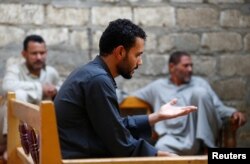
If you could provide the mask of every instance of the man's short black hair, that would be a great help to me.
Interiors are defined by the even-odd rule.
[[[184,51],[176,51],[172,53],[169,58],[169,65],[171,63],[175,64],[175,65],[179,63],[182,56],[190,56],[190,54]]]
[[[131,22],[130,20],[126,19],[116,19],[118,20],[111,21],[108,26],[103,33],[100,39],[99,45],[100,55],[103,56],[104,56],[111,53],[114,49],[116,47],[120,45],[124,46],[124,48],[128,51],[135,43],[136,37],[142,38],[142,39],[146,40],[146,34],[143,29]]]
[[[39,35],[37,35],[33,34],[28,36],[24,39],[23,44],[23,50],[25,50],[26,51],[28,47],[28,43],[31,41],[41,43],[45,43],[44,39]]]

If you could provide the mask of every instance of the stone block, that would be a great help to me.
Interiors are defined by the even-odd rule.
[[[244,3],[244,0],[208,0],[209,3],[219,4],[222,3]]]
[[[239,50],[243,47],[242,42],[242,38],[240,34],[233,32],[213,32],[211,33],[206,33],[202,34],[202,43],[203,48],[212,51],[235,51]]]
[[[79,49],[83,49],[87,50],[89,47],[89,41],[88,34],[87,30],[83,30],[85,31],[73,31],[70,35],[70,44],[74,47],[78,48]]]
[[[250,74],[250,64],[249,66],[250,60],[250,55],[241,55],[235,54],[233,55],[224,55],[220,56],[219,61],[220,59],[219,68],[219,72],[220,76],[224,77],[237,76],[249,76]]]
[[[151,51],[149,50],[155,51],[157,46],[157,38],[156,34],[155,34],[151,32],[145,32],[147,33],[147,37],[145,45],[145,50]]]
[[[245,125],[245,126],[239,129],[237,135],[238,133],[237,137],[240,139],[237,139],[237,147],[244,148],[249,148],[250,146],[250,134],[249,130],[250,128],[245,128],[246,125],[250,125],[248,124]]]
[[[235,77],[236,78],[232,78],[223,80],[216,81],[214,84],[214,87],[217,94],[218,92],[219,97],[221,97],[223,101],[228,100],[240,100],[244,99],[244,98],[246,94],[246,82],[245,80],[241,78]]]
[[[207,77],[211,77],[215,76],[216,72],[216,59],[214,57],[208,56],[195,56],[191,54],[192,56],[193,66],[193,70],[194,74],[195,74]]]
[[[97,50],[99,50],[99,41],[102,34],[102,31],[98,30],[97,31],[93,31],[92,34],[92,38],[93,42],[92,45],[92,49]]]
[[[240,22],[241,14],[239,10],[225,10],[227,11],[223,11],[221,12],[220,21],[221,26],[228,27],[238,27],[240,26]]]
[[[9,44],[21,44],[24,38],[25,34],[24,30],[20,28],[16,27],[4,26],[0,26],[0,47],[5,46]]]
[[[50,28],[42,29],[38,28],[40,29],[32,29],[28,31],[28,34],[37,34],[42,36],[46,42],[46,44],[50,46],[51,45],[63,44],[64,43],[68,41],[69,39],[69,33],[67,28]]]
[[[176,21],[178,26],[179,26],[182,28],[206,28],[218,26],[218,21],[219,23],[218,17],[219,19],[219,13],[216,9],[208,7],[198,7],[196,8],[187,8],[177,9],[177,19]]]
[[[143,63],[140,67],[139,72],[140,74],[147,75],[153,75],[155,76],[164,74],[168,73],[168,57],[167,55],[163,55],[147,54],[145,53],[142,57]]]
[[[75,26],[86,25],[88,22],[89,14],[89,10],[88,8],[84,9],[80,8],[57,8],[53,6],[47,6],[46,10],[47,12],[46,17],[46,21],[48,24],[57,25],[68,25]]]
[[[1,80],[4,76],[7,64],[6,64],[9,58],[18,58],[18,56],[20,60],[21,56],[21,51],[22,51],[21,47],[14,46],[10,48],[1,48],[0,51],[0,60],[1,58],[0,63],[0,82]],[[20,42],[19,44],[21,45],[22,43]]]
[[[94,7],[91,9],[92,15],[92,22],[94,25],[98,25],[107,26],[109,22],[119,18],[124,18],[132,20],[132,9],[129,7]]]
[[[176,34],[171,34],[167,36],[160,37],[159,40],[159,48],[160,52],[164,52],[173,49],[173,48],[178,50],[193,51],[197,50],[200,46],[200,39],[198,35],[197,34],[185,33],[174,33]]]
[[[163,6],[165,7],[151,7],[135,8],[134,11],[134,19],[135,23],[143,26],[147,26],[166,27],[173,27],[175,24],[175,10],[173,7],[167,6]]]
[[[148,84],[153,81],[153,79],[149,77],[142,77],[138,78],[134,78],[127,80],[123,80],[123,83],[121,87],[123,90],[124,91],[127,93],[132,93],[134,91],[138,90],[140,88],[144,87]]]
[[[179,2],[184,3],[191,3],[189,2],[196,3],[201,3],[204,1],[202,0],[171,0],[171,2],[174,2],[181,3]]]
[[[75,68],[79,67],[84,64],[85,64],[89,61],[89,57],[87,52],[69,49],[66,47],[61,47],[57,48],[49,49],[48,54],[48,59],[47,57],[48,64],[52,65],[53,66],[57,69],[59,73],[62,78],[66,78]]]
[[[244,48],[246,51],[250,51],[250,33],[248,33],[244,38]]]
[[[168,35],[163,35],[159,37],[159,41],[158,48],[157,48],[159,52],[163,53],[168,51],[174,48],[174,42],[173,38]]]
[[[240,19],[240,26],[243,27],[250,27],[250,16],[248,15],[242,15]]]
[[[0,4],[0,23],[13,24],[31,24],[40,25],[44,23],[44,8],[42,5],[30,4],[20,5],[22,4]]]

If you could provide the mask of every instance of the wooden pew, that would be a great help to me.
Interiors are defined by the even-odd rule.
[[[59,144],[57,128],[56,124],[54,106],[51,101],[45,101],[41,102],[40,106],[38,106],[25,102],[20,101],[15,99],[15,95],[12,91],[12,93],[8,93],[8,126],[7,145],[8,163],[12,164],[27,163],[32,163],[31,157],[23,153],[23,149],[21,149],[19,134],[19,129],[18,131],[20,121],[26,122],[30,126],[36,130],[39,135],[39,140],[40,150],[39,155],[40,163],[44,164],[47,163],[47,164],[51,163],[52,164],[61,163],[61,154]]]
[[[110,158],[88,159],[76,159],[64,160],[61,158],[61,154],[58,137],[57,127],[54,107],[53,102],[49,101],[42,101],[40,106],[34,105],[26,102],[20,101],[15,99],[15,94],[12,92],[8,92],[8,138],[7,142],[8,162],[10,164],[34,163],[30,155],[26,155],[20,143],[19,130],[18,130],[20,121],[27,123],[30,127],[34,128],[39,136],[39,164],[62,164],[60,163],[68,164],[130,164],[207,164],[207,156],[193,156],[171,157],[138,157],[116,158]]]
[[[65,162],[63,163],[78,164],[78,162],[84,164],[207,164],[207,156],[203,155],[205,156],[190,156],[172,157],[136,157],[118,158],[112,158],[94,159],[75,160],[62,160]]]

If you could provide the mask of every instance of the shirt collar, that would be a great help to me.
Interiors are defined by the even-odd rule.
[[[189,83],[183,84],[179,86],[175,85],[170,79],[170,76],[168,76],[167,81],[167,83],[177,88],[179,89],[177,90],[181,90],[185,88],[193,85],[193,81],[192,78],[193,80],[192,76],[191,79]]]
[[[116,83],[107,65],[100,56],[101,55],[97,55],[94,60],[96,62],[101,65],[106,72],[107,72],[108,76],[110,76],[110,77],[112,80],[115,87],[116,89],[117,87]]]

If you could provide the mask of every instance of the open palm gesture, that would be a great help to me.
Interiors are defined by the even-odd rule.
[[[159,117],[163,119],[167,119],[174,118],[180,116],[186,115],[197,110],[197,107],[193,106],[175,106],[176,102],[177,104],[177,99],[172,99],[171,101],[163,105],[158,112],[159,113]]]
[[[195,106],[175,106],[177,99],[172,99],[171,101],[161,106],[161,108],[156,112],[149,115],[149,121],[150,125],[154,125],[156,122],[167,119],[176,118],[176,117],[186,115],[192,112],[197,111],[197,107]]]

